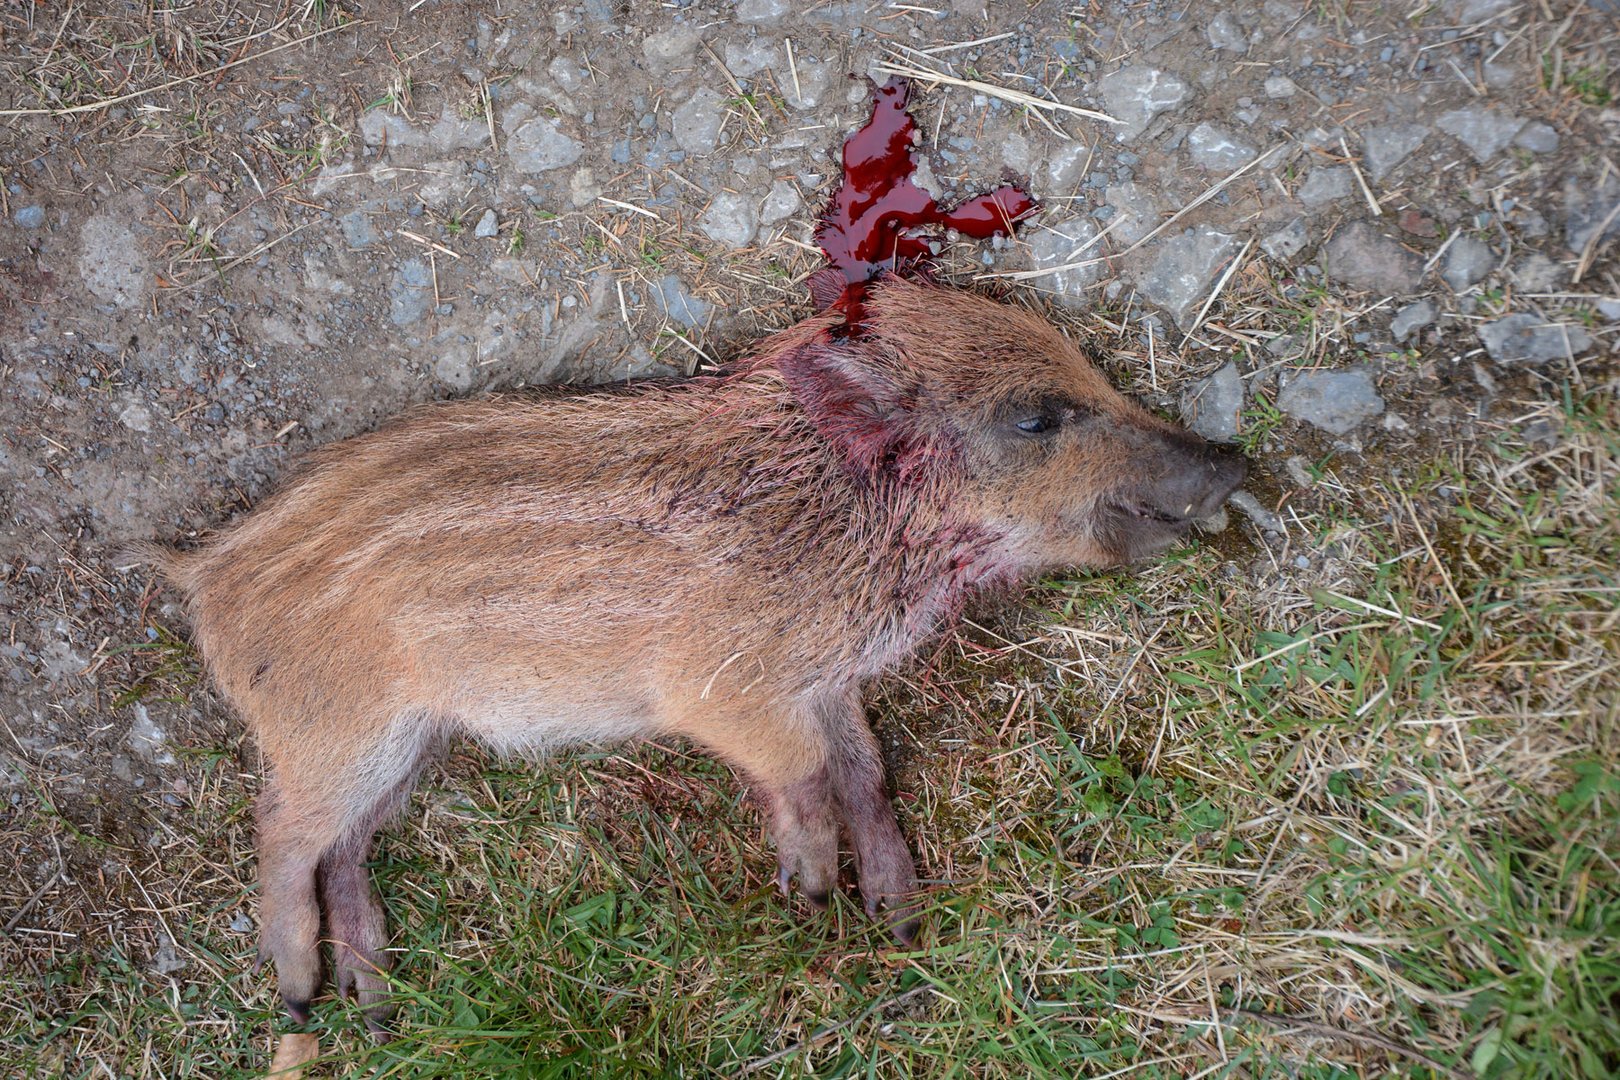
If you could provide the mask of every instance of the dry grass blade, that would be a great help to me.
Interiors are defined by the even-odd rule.
[[[996,279],[1027,280],[1092,266],[1129,254],[1141,248],[1187,215],[1214,198],[1243,175],[1267,162],[1277,153],[1287,147],[1287,143],[1279,143],[1256,157],[1213,185],[1141,238],[1113,256],[1103,256],[1086,260],[1075,261],[1034,270],[1000,272],[976,275],[975,280]],[[1082,251],[1096,243],[1103,234],[1099,235],[1076,251]]]
[[[1571,280],[1573,284],[1579,283],[1592,266],[1600,242],[1620,214],[1620,202],[1617,202],[1594,228],[1583,247],[1579,262]]]
[[[207,281],[217,280],[230,270],[265,253],[318,222],[312,219],[287,231],[271,240],[265,241],[242,255],[232,259],[188,281],[174,283],[166,287],[168,291],[188,291]]]
[[[45,116],[64,116],[94,112],[138,99],[147,95],[219,76],[225,72],[290,48],[345,30],[357,29],[368,24],[368,20],[359,20],[316,31],[301,37],[195,74],[177,78],[119,96],[62,108],[29,108],[0,110],[0,117]]]
[[[981,46],[1014,37],[1012,30],[1001,33],[960,42],[954,42],[946,45],[925,49],[915,50],[923,54],[936,55]]]
[[[1241,267],[1243,262],[1256,242],[1251,238],[1245,242],[1242,248],[1226,267],[1185,332],[1179,347],[1185,348],[1230,279]]]
[[[461,258],[460,254],[448,247],[436,241],[408,229],[400,228],[396,232],[407,239],[458,260]]]
[[[1220,1007],[1220,1013],[1230,1019],[1244,1019],[1257,1021],[1281,1030],[1301,1030],[1326,1039],[1338,1039],[1373,1046],[1399,1056],[1422,1064],[1440,1075],[1451,1077],[1455,1080],[1469,1080],[1469,1074],[1452,1068],[1413,1048],[1370,1032],[1353,1031],[1301,1018],[1277,1015],[1254,1010]],[[1205,1022],[1189,1020],[1189,1024]]]
[[[736,100],[745,107],[754,122],[762,128],[765,126],[765,121],[755,106],[751,95],[747,93],[720,57],[708,43],[704,40],[703,47],[730,87]]]
[[[663,219],[653,212],[643,207],[605,196],[598,196],[598,201],[646,217],[663,224]]]
[[[880,73],[914,79],[924,82],[954,86],[990,96],[1042,113],[1059,112],[1116,125],[1124,122],[1105,113],[1039,97],[1006,87],[973,79],[963,79],[940,71],[913,66],[897,57],[892,57],[874,66]]]
[[[839,1022],[819,1029],[806,1039],[744,1064],[739,1071],[744,1075],[755,1073],[769,1066],[822,1043],[846,1029],[863,1021],[882,1010],[904,1004],[925,994],[937,992],[933,986],[920,986],[886,999],[875,1002],[861,1013]]]

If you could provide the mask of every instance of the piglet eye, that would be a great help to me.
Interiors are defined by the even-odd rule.
[[[1020,420],[1014,423],[1018,430],[1026,434],[1035,435],[1046,433],[1056,429],[1059,421],[1055,415],[1043,412]]]

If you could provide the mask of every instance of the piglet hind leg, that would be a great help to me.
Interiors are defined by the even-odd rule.
[[[284,783],[274,782],[260,799],[258,852],[260,892],[260,959],[274,962],[280,994],[290,1018],[299,1023],[309,1021],[311,1002],[319,989],[322,975],[319,945],[320,915],[316,886],[316,871],[322,853],[342,832],[341,816],[335,809],[301,799]]]
[[[387,1037],[385,1024],[394,1009],[387,1001],[389,960],[385,949],[387,937],[385,917],[364,864],[371,852],[372,834],[368,829],[362,834],[358,829],[327,852],[319,863],[319,880],[333,954],[334,973],[339,993],[355,1000],[365,1012],[366,1025],[376,1036]]]
[[[357,814],[341,840],[324,854],[319,867],[322,897],[333,954],[334,975],[339,993],[356,1001],[364,1013],[366,1026],[377,1040],[386,1041],[393,1034],[387,1023],[396,1008],[390,994],[387,920],[365,864],[370,859],[375,832],[405,806],[426,762],[443,748],[446,726],[425,712],[406,712],[395,718],[367,758],[372,784],[363,786],[371,795],[356,800]]]
[[[408,798],[429,749],[424,745],[405,760],[395,784],[361,813],[339,842],[327,850],[319,862],[319,882],[333,954],[334,975],[339,993],[356,1001],[364,1011],[366,1023],[373,1035],[385,1040],[391,1033],[385,1025],[395,1009],[389,995],[386,918],[365,865],[371,854],[375,832],[386,821],[397,814]]]
[[[316,894],[325,905],[328,936],[333,944],[333,972],[341,992],[356,997],[367,1013],[367,1026],[377,1033],[388,1010],[385,918],[364,866],[376,828],[407,798],[437,729],[426,714],[406,711],[387,723],[360,751],[333,755],[318,742],[277,739],[272,759],[278,766],[260,805],[261,958],[274,960],[282,1000],[294,1021],[306,1022],[321,981],[320,942],[321,907]]]

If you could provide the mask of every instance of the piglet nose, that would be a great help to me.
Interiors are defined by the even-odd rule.
[[[1214,513],[1247,476],[1248,466],[1246,460],[1237,454],[1192,437],[1179,435],[1166,437],[1159,475],[1150,487],[1148,494],[1154,509],[1165,517],[1176,519],[1199,519]]]

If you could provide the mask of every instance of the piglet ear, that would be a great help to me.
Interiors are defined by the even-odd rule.
[[[831,267],[825,267],[813,273],[806,282],[811,298],[814,311],[818,313],[825,311],[842,299],[849,287],[849,283],[844,273]]]
[[[848,468],[862,478],[892,471],[904,476],[921,449],[907,392],[869,346],[857,342],[822,339],[791,350],[776,358],[776,363],[792,393],[820,434],[838,449]]]

